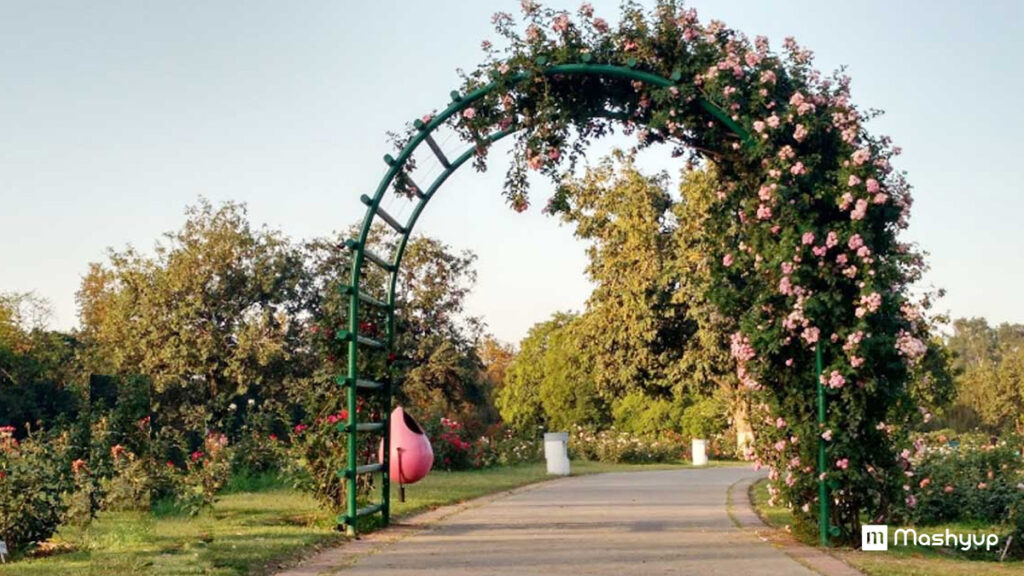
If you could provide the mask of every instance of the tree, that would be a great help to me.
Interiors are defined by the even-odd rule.
[[[719,315],[705,296],[712,279],[704,258],[716,241],[703,225],[715,195],[717,176],[712,168],[691,166],[682,172],[678,200],[669,195],[667,175],[645,176],[635,166],[635,154],[616,151],[581,178],[566,180],[550,206],[576,228],[576,235],[590,243],[588,273],[596,286],[579,321],[580,344],[593,361],[598,390],[612,403],[616,427],[637,432],[679,430],[686,407],[721,391],[731,401],[714,404],[723,410],[742,413],[728,351],[728,335],[735,326]]]
[[[982,318],[956,319],[953,323],[954,333],[948,338],[948,347],[954,356],[953,364],[956,369],[955,382],[957,401],[947,418],[949,423],[962,430],[978,428],[994,434],[1009,432],[1022,426],[1024,415],[1024,326],[1004,323],[994,329]]]
[[[960,318],[953,322],[954,334],[949,338],[948,346],[954,355],[954,368],[961,372],[982,367],[995,359],[998,352],[998,336],[996,331],[992,330],[984,318]]]
[[[0,293],[0,426],[14,426],[19,437],[26,433],[26,426],[54,428],[75,418],[83,397],[82,382],[77,376],[77,359],[78,343],[73,336],[47,329],[50,313],[50,303],[30,293]]]
[[[618,150],[580,178],[565,180],[552,201],[552,210],[558,212],[564,221],[574,225],[577,237],[589,242],[587,274],[595,285],[578,328],[581,346],[593,353],[595,385],[608,399],[638,388],[654,396],[668,397],[674,384],[673,370],[694,327],[686,322],[685,304],[671,297],[680,280],[671,265],[674,226],[669,217],[672,201],[667,191],[667,174],[646,177],[635,168],[632,157]]]
[[[493,410],[488,419],[492,421],[500,421],[500,415],[492,404],[498,396],[506,381],[506,374],[509,367],[517,355],[515,347],[498,340],[491,335],[487,335],[479,343],[477,347],[477,354],[483,366],[482,381],[485,396],[491,400]]]
[[[592,362],[578,339],[579,315],[567,313],[556,313],[548,320],[534,325],[520,344],[520,350],[506,371],[506,381],[495,400],[505,424],[526,433],[540,429],[563,430],[574,424],[591,426],[607,424],[610,420],[606,404],[598,393],[592,374]]]
[[[308,363],[299,355],[303,348],[302,304],[299,289],[304,267],[300,253],[279,232],[251,227],[244,205],[229,202],[218,206],[203,200],[186,210],[186,222],[180,230],[167,233],[149,257],[132,248],[109,252],[107,263],[92,263],[78,293],[82,336],[90,347],[89,368],[95,372],[148,375],[154,378],[154,409],[165,423],[176,421],[191,429],[201,429],[207,424],[217,428],[230,413],[230,405],[246,397],[284,398],[288,382],[308,374]]]
[[[480,319],[466,314],[465,301],[476,280],[475,255],[468,251],[458,252],[434,238],[415,236],[409,239],[395,286],[396,315],[393,357],[388,360],[379,354],[360,354],[360,373],[394,381],[396,400],[421,417],[450,417],[465,420],[472,426],[486,424],[496,418],[483,365],[477,353],[484,325]],[[346,371],[347,351],[345,345],[334,338],[336,329],[348,329],[348,297],[339,288],[348,284],[352,252],[337,247],[356,232],[353,228],[329,238],[314,239],[304,246],[309,273],[303,290],[307,309],[314,322],[313,355],[324,360],[315,367],[314,390],[307,390],[307,394],[319,395],[322,402],[339,401],[329,382]],[[360,310],[361,334],[380,339],[387,339],[388,317],[383,311],[367,306]],[[389,276],[374,265],[363,269],[360,290],[379,300],[387,300]],[[398,238],[385,227],[372,227],[366,243],[378,254],[389,256],[397,249]]]

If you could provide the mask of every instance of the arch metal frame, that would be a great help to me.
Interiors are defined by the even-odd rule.
[[[346,389],[347,421],[338,425],[339,431],[347,434],[347,467],[338,473],[346,479],[346,511],[337,519],[349,535],[356,535],[360,518],[380,513],[384,525],[390,521],[390,452],[389,439],[391,403],[394,382],[377,382],[360,377],[357,361],[362,347],[370,352],[389,352],[395,340],[395,307],[398,273],[410,235],[425,207],[450,176],[477,153],[474,145],[450,161],[430,135],[452,117],[494,91],[529,78],[529,73],[519,72],[501,84],[493,82],[463,95],[453,90],[449,106],[427,122],[417,120],[414,125],[417,131],[396,157],[385,155],[384,160],[389,167],[372,196],[362,195],[360,200],[367,206],[357,238],[346,240],[345,247],[352,251],[350,284],[339,287],[349,299],[349,329],[337,331],[336,338],[347,343],[348,356],[347,374],[337,376],[337,383]],[[424,189],[411,185],[418,203],[403,224],[381,208],[381,202],[405,164],[419,147],[425,142],[445,169]],[[637,62],[630,58],[626,66],[592,63],[585,54],[583,62],[546,66],[543,57],[537,63],[543,76],[596,76],[636,81],[662,88],[680,85],[681,74],[675,71],[670,78],[635,68]],[[366,245],[373,223],[379,218],[400,236],[396,248],[390,257],[372,252]],[[360,290],[362,268],[365,263],[373,264],[389,274],[386,299],[380,300]],[[359,432],[374,432],[382,435],[383,459],[379,462],[360,465],[357,458],[357,440]],[[381,340],[360,334],[359,314],[363,305],[383,311],[386,315],[385,338]],[[357,478],[362,474],[381,473],[381,496],[379,502],[361,508],[357,507]],[[382,422],[358,422],[357,407],[359,393],[383,394]],[[724,111],[708,100],[701,98],[697,102],[709,116],[723,124],[744,141],[750,140],[749,134]],[[487,135],[486,142],[494,143],[518,131],[522,127],[513,127]]]

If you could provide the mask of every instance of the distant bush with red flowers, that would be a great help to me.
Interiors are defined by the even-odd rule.
[[[473,436],[464,424],[454,419],[443,417],[428,423],[426,430],[434,451],[435,458],[434,469],[459,470],[482,468],[499,465],[508,465],[540,460],[541,455],[541,444],[539,440],[522,438],[500,424],[492,426],[479,436]]]
[[[462,424],[453,419],[442,417],[428,434],[430,438],[435,458],[434,467],[449,470],[461,470],[474,468],[474,447],[472,442],[465,438],[466,432]]]
[[[285,473],[290,477],[295,488],[309,492],[325,506],[334,511],[344,509],[346,482],[337,472],[346,468],[348,451],[347,436],[342,429],[348,421],[348,410],[339,406],[340,399],[323,399],[314,413],[311,424],[299,423],[292,428],[287,450]],[[377,461],[378,435],[361,434],[359,438],[358,460],[360,464]],[[373,475],[360,475],[357,481],[358,490],[362,495],[372,487]],[[364,410],[361,404],[356,414],[360,419],[377,420],[380,415]]]
[[[202,448],[195,451],[189,456],[184,477],[184,489],[179,498],[179,505],[192,515],[196,515],[205,508],[210,507],[215,503],[217,494],[230,478],[232,449],[228,446],[227,436],[219,433],[211,433],[206,436]]]
[[[113,464],[113,472],[111,476],[100,479],[100,489],[103,496],[101,509],[118,511],[135,510],[149,511],[150,507],[151,485],[150,463],[147,458],[139,456],[119,444],[113,446],[110,451]]]
[[[66,434],[49,436],[41,431],[32,431],[20,441],[14,437],[14,427],[0,427],[0,540],[4,540],[12,550],[21,550],[35,542],[42,542],[53,534],[61,522],[67,509],[66,494],[71,492],[74,486],[72,467],[69,457],[69,440]]]

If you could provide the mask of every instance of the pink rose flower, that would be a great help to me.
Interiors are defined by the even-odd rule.
[[[857,199],[855,205],[854,210],[850,213],[851,220],[861,220],[865,217],[868,206],[868,202],[863,199]]]
[[[562,33],[568,30],[569,24],[569,19],[567,15],[563,14],[560,14],[554,18],[552,28],[557,32]]]
[[[832,248],[838,244],[838,237],[837,233],[833,231],[828,231],[826,239],[826,244],[825,244],[827,248]]]
[[[870,150],[866,148],[861,148],[854,152],[851,156],[851,158],[856,165],[861,165],[865,163],[870,157]]]
[[[823,374],[822,379],[824,382],[824,384],[833,389],[840,389],[845,386],[846,382],[845,378],[837,371],[833,370],[830,374],[827,379]]]

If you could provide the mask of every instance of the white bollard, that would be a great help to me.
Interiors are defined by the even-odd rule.
[[[567,452],[568,436],[568,432],[544,433],[544,449],[548,475],[560,475],[564,476],[570,474],[570,464]]]
[[[705,466],[708,464],[707,451],[706,453],[707,441],[704,439],[692,439],[692,466]]]

